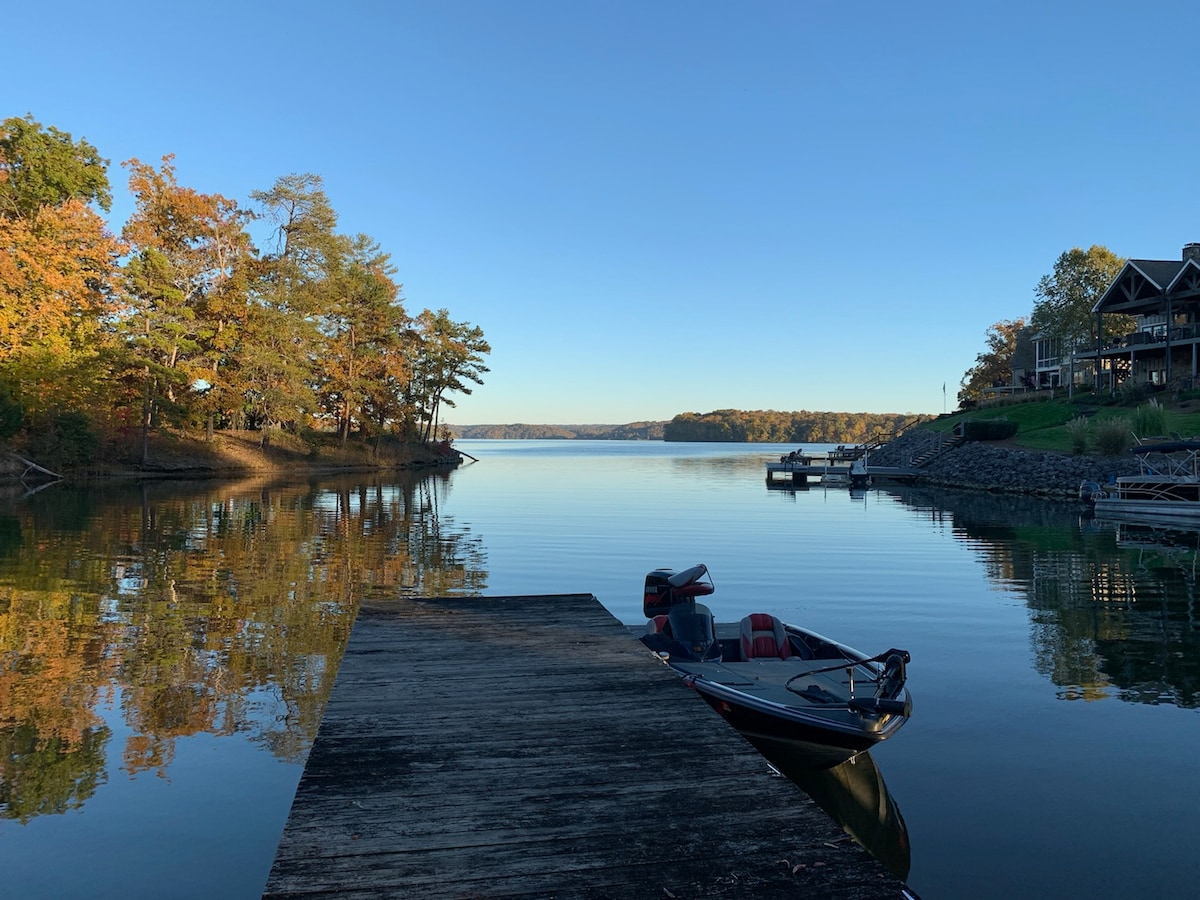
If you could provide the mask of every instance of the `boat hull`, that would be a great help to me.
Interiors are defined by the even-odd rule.
[[[871,748],[888,735],[873,736],[862,733],[855,735],[832,731],[823,725],[798,720],[758,709],[749,704],[711,691],[711,685],[701,682],[692,682],[691,686],[733,727],[749,739],[760,741],[764,740],[787,745],[806,755],[814,767],[825,767],[838,765]]]
[[[904,724],[911,713],[911,696],[903,686],[883,710],[852,708],[848,701],[857,694],[847,683],[847,671],[853,668],[860,683],[857,696],[870,698],[874,692],[870,678],[882,672],[881,664],[852,649],[794,625],[783,626],[796,644],[819,648],[819,657],[745,661],[736,656],[735,625],[716,625],[725,652],[718,658],[705,660],[667,659],[667,664],[734,728],[751,740],[764,740],[790,745],[808,755],[818,767],[837,765],[885,741]],[[805,694],[788,690],[787,684],[802,679],[801,684],[810,684],[814,678],[831,692],[826,703],[801,702]]]

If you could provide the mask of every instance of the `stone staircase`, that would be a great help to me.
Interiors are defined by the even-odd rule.
[[[936,459],[966,442],[967,438],[963,435],[953,434],[945,434],[941,441],[927,448],[914,456],[911,462],[913,468],[923,468]]]

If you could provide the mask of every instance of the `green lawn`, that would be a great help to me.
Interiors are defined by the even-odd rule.
[[[1022,448],[1072,453],[1072,439],[1065,425],[1081,415],[1093,422],[1118,416],[1128,419],[1132,426],[1139,403],[1117,404],[1099,403],[1088,393],[1071,400],[1064,399],[1040,400],[952,414],[924,424],[923,428],[946,433],[965,420],[979,421],[1005,418],[1018,424],[1018,431],[1013,443]],[[1178,401],[1160,396],[1154,398],[1166,408],[1167,434],[1174,433],[1187,437],[1200,435],[1200,401],[1194,396],[1183,396]]]

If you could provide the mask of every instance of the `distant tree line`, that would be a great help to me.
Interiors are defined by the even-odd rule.
[[[544,425],[524,424],[447,426],[454,436],[466,439],[565,439],[602,440],[663,440],[664,422],[638,422],[620,425]]]
[[[664,426],[663,440],[668,441],[705,441],[769,443],[863,443],[882,433],[890,434],[925,417],[891,414],[759,410],[751,411],[724,409],[701,414],[685,413],[676,416]]]
[[[135,208],[119,234],[112,233],[101,215],[112,205],[107,162],[91,144],[28,117],[0,120],[0,439],[53,458],[68,443],[85,455],[106,438],[145,446],[150,432],[224,429],[319,428],[342,437],[394,434],[413,440],[431,440],[454,392],[468,394],[488,370],[483,361],[491,349],[478,326],[453,320],[447,309],[408,314],[388,254],[367,234],[343,234],[319,175],[294,173],[251,195],[249,206],[178,184],[171,155],[155,166],[132,159],[123,162]],[[256,246],[248,228],[261,221],[264,246]]]

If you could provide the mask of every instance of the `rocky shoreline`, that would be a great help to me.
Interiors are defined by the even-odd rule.
[[[952,488],[1032,495],[1055,499],[1077,499],[1079,485],[1085,481],[1107,482],[1111,477],[1138,473],[1138,462],[1132,457],[1073,456],[1059,453],[1018,449],[995,443],[972,441],[946,450],[921,467],[921,484]],[[942,445],[948,436],[923,429],[912,429],[870,454],[868,462],[871,466],[911,466],[916,459]]]

